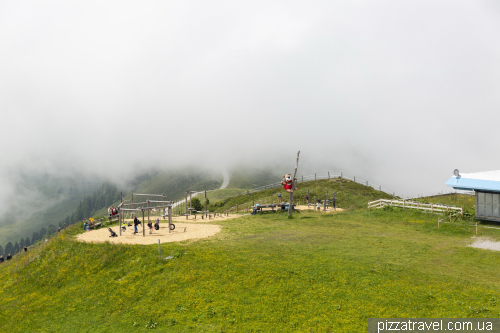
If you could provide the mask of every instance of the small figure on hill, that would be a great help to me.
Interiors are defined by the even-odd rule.
[[[0,263],[3,263],[4,262],[4,258],[2,254],[0,257]]]
[[[140,223],[141,224],[138,218],[136,217],[134,217],[134,234],[137,233],[138,233],[138,231],[137,227]]]
[[[309,205],[309,195],[306,195],[305,198],[308,205]]]
[[[24,248],[25,253],[26,252],[28,251],[28,247],[26,245]]]
[[[58,229],[58,233],[60,234],[61,228],[60,226]]]
[[[152,230],[153,226],[151,221],[148,221],[147,225],[149,229],[149,234],[152,234]]]
[[[317,199],[317,210],[320,210],[321,208],[321,203],[320,199]]]
[[[278,198],[278,203],[281,203],[282,201],[282,196],[280,191],[277,196]]]
[[[117,210],[114,206],[111,206],[108,210],[109,217],[111,217],[115,215],[117,215],[118,211]]]
[[[252,211],[251,215],[256,215],[257,211],[259,210],[259,206],[261,205],[257,204],[256,204],[253,209],[253,213]]]
[[[7,260],[11,260],[12,258],[11,254],[9,253],[7,257]]]

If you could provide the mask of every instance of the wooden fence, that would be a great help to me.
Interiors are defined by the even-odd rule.
[[[368,203],[368,209],[376,209],[381,208],[387,205],[389,206],[398,207],[405,209],[416,209],[420,210],[429,211],[432,213],[437,213],[450,212],[454,211],[463,215],[463,208],[459,207],[436,204],[427,204],[418,202],[402,200],[394,200],[380,199]]]

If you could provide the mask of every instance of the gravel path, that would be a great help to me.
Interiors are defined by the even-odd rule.
[[[496,251],[500,251],[500,242],[498,242],[492,241],[487,238],[483,237],[476,238],[473,244],[467,246],[471,247],[483,249],[493,250]]]

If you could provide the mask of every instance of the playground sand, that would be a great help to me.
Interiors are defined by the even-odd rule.
[[[138,226],[139,233],[134,234],[134,227],[127,227],[126,231],[122,231],[122,235],[117,237],[110,237],[110,232],[106,227],[80,234],[76,237],[78,241],[98,243],[103,242],[130,244],[137,244],[142,245],[157,244],[159,238],[161,243],[199,239],[210,237],[220,232],[222,226],[207,224],[183,223],[175,222],[176,229],[168,233],[168,223],[160,223],[160,230],[154,230],[151,235],[146,224],[145,226],[145,236],[143,236],[143,231],[142,226]],[[119,227],[114,225],[111,229],[119,235]]]
[[[310,206],[304,205],[297,205],[296,208],[297,209],[301,211],[304,210],[304,211],[311,210],[316,210],[317,208],[317,206],[312,204]],[[341,212],[345,210],[341,208],[336,208],[336,210],[335,210],[332,208],[327,208],[326,214],[327,213]],[[323,206],[321,206],[321,212],[325,212],[323,210]]]

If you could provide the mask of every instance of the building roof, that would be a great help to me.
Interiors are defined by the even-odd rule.
[[[459,177],[452,176],[446,183],[446,185],[458,190],[480,190],[500,192],[500,170],[494,170],[492,171],[488,171],[473,173],[464,173],[459,175]]]

